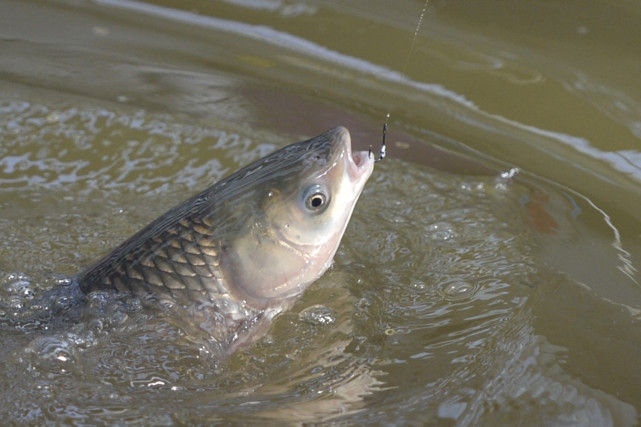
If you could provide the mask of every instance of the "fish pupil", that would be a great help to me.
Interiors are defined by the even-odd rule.
[[[324,202],[324,198],[322,195],[318,194],[311,197],[310,205],[314,208],[317,208],[321,206]]]

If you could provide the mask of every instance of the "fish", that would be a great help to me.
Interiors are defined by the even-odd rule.
[[[78,274],[75,281],[84,295],[103,292],[137,296],[158,305],[180,310],[181,314],[204,330],[224,348],[230,351],[255,339],[265,333],[274,317],[291,306],[307,287],[323,275],[330,266],[365,184],[372,173],[376,161],[368,151],[352,152],[350,132],[344,127],[336,127],[308,140],[286,146],[240,169],[171,209],[143,228],[95,263]]]

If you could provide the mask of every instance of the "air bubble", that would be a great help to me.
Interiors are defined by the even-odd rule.
[[[8,305],[14,309],[23,307],[26,300],[32,300],[35,294],[35,291],[30,279],[26,276],[21,274],[8,274],[5,280],[0,281],[0,285],[2,285],[2,293],[0,293],[0,299],[6,299]]]
[[[8,307],[15,310],[23,308],[25,305],[25,299],[22,297],[18,295],[12,295],[7,299]]]
[[[417,290],[421,290],[421,291],[426,289],[426,285],[424,283],[420,282],[415,282],[411,284],[412,288]]]
[[[495,179],[495,183],[494,188],[498,191],[506,191],[517,175],[520,173],[520,169],[515,167],[508,170],[510,171],[503,172]]]
[[[446,222],[438,222],[430,225],[426,227],[426,235],[429,239],[439,241],[448,241],[456,237],[457,235],[453,226]]]
[[[67,373],[72,364],[75,362],[75,347],[67,340],[63,338],[52,336],[47,337],[40,337],[35,339],[25,348],[25,352],[33,355],[33,365],[40,370],[45,372],[62,374]]]
[[[299,317],[304,320],[316,326],[323,326],[328,325],[334,323],[336,319],[331,310],[326,307],[322,305],[315,305],[310,307],[309,307],[299,313]]]
[[[440,286],[440,290],[443,295],[448,299],[455,300],[466,298],[473,294],[476,288],[472,284],[461,281],[453,281],[444,284]]]

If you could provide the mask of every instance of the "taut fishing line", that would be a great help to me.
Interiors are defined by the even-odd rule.
[[[410,58],[413,52],[414,48],[423,20],[425,14],[428,6],[429,0],[425,0],[424,4],[417,23],[410,46],[403,65],[401,73],[405,74]],[[382,144],[379,152],[379,156],[375,159],[375,163],[380,161],[384,159],[386,155],[386,133],[390,116],[390,110],[386,114],[382,132]],[[369,154],[371,157],[372,149],[370,145]]]

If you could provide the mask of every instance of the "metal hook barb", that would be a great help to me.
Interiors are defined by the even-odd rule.
[[[386,154],[386,140],[387,122],[385,122],[383,126],[383,130],[382,143],[379,153],[379,155],[374,161],[374,163],[377,163],[385,158]],[[371,157],[372,153],[372,148],[370,144],[368,156]]]

